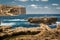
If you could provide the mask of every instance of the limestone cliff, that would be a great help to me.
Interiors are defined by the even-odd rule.
[[[0,4],[0,16],[12,16],[20,14],[25,14],[26,12],[26,11],[25,7],[17,6],[8,5],[4,5]]]

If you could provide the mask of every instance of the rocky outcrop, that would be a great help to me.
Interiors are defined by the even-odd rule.
[[[7,29],[13,28],[10,26],[0,26],[0,32],[2,32],[6,30]]]
[[[22,27],[18,27],[11,29],[13,28],[10,28],[6,27],[5,30],[0,33],[0,37],[4,37],[16,35],[35,35],[40,33],[42,36],[43,32],[44,32],[46,31],[40,29],[44,29],[51,30],[47,25],[41,24],[40,23],[40,27],[27,28]],[[45,28],[45,26],[46,26],[46,27]],[[2,28],[3,30],[3,27]],[[7,28],[8,28],[8,29],[7,30]]]
[[[2,38],[8,37],[12,36],[10,37],[15,36],[17,37],[10,39],[11,40],[60,40],[60,24],[58,24],[56,28],[51,29],[48,25],[42,23],[41,22],[40,27],[27,28],[22,27],[10,28],[9,30],[9,28],[2,32],[0,32],[0,36],[1,38],[4,37]],[[25,35],[21,37],[19,35]],[[25,36],[26,35],[28,36]]]
[[[26,12],[26,11],[25,7],[18,6],[6,5],[0,4],[0,16],[12,16],[20,14],[25,14]]]
[[[39,18],[28,18],[28,22],[33,23],[40,23],[49,24],[56,23],[57,19],[56,17],[41,17]]]
[[[35,28],[30,28],[18,27],[11,29],[13,28],[10,28],[6,27],[5,30],[3,30],[5,28],[0,28],[4,31],[2,31],[1,30],[0,37],[2,37],[3,38],[11,36],[22,35],[34,35],[40,33],[39,29],[38,31],[39,27]]]
[[[21,36],[20,34],[20,36],[16,36],[16,37],[9,39],[12,40],[60,40],[60,24],[57,25],[57,28],[52,29],[50,28],[45,24],[40,24],[40,27],[35,28],[27,28],[32,31],[34,29],[34,31],[37,30],[41,31],[40,32],[34,35],[25,35]],[[23,30],[23,28],[20,29]],[[26,32],[29,33],[29,32],[30,31]],[[6,40],[8,40],[7,38]],[[17,29],[18,31],[18,28]],[[25,28],[25,30],[26,30],[26,29]]]

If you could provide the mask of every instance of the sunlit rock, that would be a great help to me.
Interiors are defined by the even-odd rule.
[[[41,17],[39,18],[28,18],[28,22],[33,23],[39,23],[50,24],[56,23],[57,19],[56,17]]]
[[[21,14],[25,14],[26,12],[26,11],[25,7],[19,6],[7,5],[0,4],[0,16],[12,16]]]

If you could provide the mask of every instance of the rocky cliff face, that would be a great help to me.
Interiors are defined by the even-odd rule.
[[[0,4],[0,16],[12,16],[20,14],[25,14],[26,12],[26,11],[25,7],[15,6],[3,5]]]

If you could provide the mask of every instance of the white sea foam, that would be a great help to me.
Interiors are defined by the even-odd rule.
[[[28,20],[20,19],[12,19],[8,20],[10,19],[6,19],[2,21],[26,21]]]
[[[14,23],[1,23],[0,27],[1,26],[11,26],[16,24]]]
[[[60,24],[60,22],[55,22],[58,24]]]

